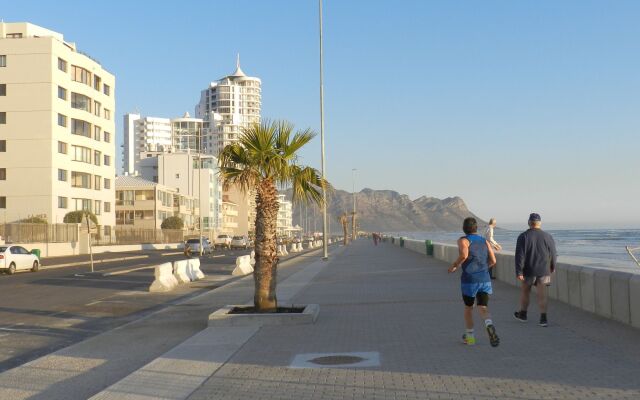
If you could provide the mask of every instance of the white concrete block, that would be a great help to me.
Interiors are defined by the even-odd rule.
[[[250,262],[250,257],[251,256],[247,255],[237,257],[236,262],[236,268],[232,272],[232,276],[240,276],[247,275],[252,273],[254,269]]]
[[[640,328],[640,274],[634,274],[630,279],[629,283],[630,305],[630,317],[631,323],[635,328]]]
[[[590,312],[595,313],[596,309],[595,303],[596,305],[595,297],[596,293],[595,286],[595,276],[596,270],[593,268],[584,267],[580,272],[581,301],[581,307],[582,309]]]
[[[255,264],[255,251],[252,250],[250,254],[250,264],[253,268]]]
[[[569,304],[575,307],[582,308],[581,297],[581,286],[580,279],[582,267],[574,265],[567,265],[567,281],[568,299]]]
[[[182,260],[178,261],[174,261],[173,266],[173,274],[177,281],[177,282],[181,284],[190,282],[191,280],[187,273],[187,269],[189,260]]]
[[[284,246],[280,245],[277,245],[277,255],[280,256],[284,256],[284,254],[282,248]]]
[[[175,278],[173,274],[173,267],[171,263],[168,262],[154,267],[154,280],[150,286],[149,289],[150,292],[165,292],[173,290],[178,284],[178,282]]]
[[[193,258],[189,260],[188,259],[187,274],[191,281],[196,281],[204,278],[205,276],[200,267],[201,266],[199,258]]]
[[[611,278],[612,270],[597,269],[594,275],[595,281],[595,309],[597,314],[610,319],[612,315],[611,298]]]
[[[611,275],[611,302],[612,318],[621,322],[629,324],[630,322],[630,280],[633,274],[622,272],[613,272]]]

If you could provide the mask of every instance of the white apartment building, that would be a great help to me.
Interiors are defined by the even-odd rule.
[[[167,118],[149,117],[143,117],[137,113],[129,113],[124,115],[124,121],[123,130],[124,134],[123,155],[123,172],[133,175],[137,169],[137,163],[140,159],[140,152],[166,152],[171,151],[173,142],[172,137],[172,120]]]
[[[293,227],[293,206],[292,201],[286,200],[286,196],[282,194],[283,195],[278,195],[279,210],[278,211],[277,218],[276,231],[278,236],[287,237],[291,236],[295,233],[301,230],[299,227]]]
[[[187,111],[183,117],[171,119],[171,123],[172,141],[173,145],[172,150],[178,152],[208,153],[203,148],[202,136],[203,132],[203,118],[192,118]]]
[[[202,228],[209,230],[217,230],[221,227],[222,219],[222,195],[218,177],[218,162],[216,158],[210,155],[201,155],[185,152],[170,153],[150,152],[142,152],[139,164],[139,175],[145,179],[169,187],[176,188],[178,193],[197,198],[199,203],[199,212],[202,219]]]
[[[0,23],[0,221],[10,222],[30,216],[41,216],[51,223],[62,222],[65,214],[70,211],[84,209],[94,211],[107,236],[115,224],[115,211],[113,205],[115,197],[115,121],[115,77],[97,61],[78,51],[75,44],[65,41],[62,34],[28,23]]]

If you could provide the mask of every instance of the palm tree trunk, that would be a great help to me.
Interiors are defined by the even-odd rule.
[[[254,305],[258,312],[275,312],[277,308],[276,287],[277,275],[276,229],[277,215],[279,206],[277,200],[277,190],[273,180],[264,180],[258,186],[256,191],[255,252],[254,286],[255,284]]]
[[[341,218],[341,222],[343,227],[343,236],[344,234],[343,240],[343,244],[346,246],[348,243],[348,224],[346,216],[343,216],[343,218]]]
[[[352,213],[352,241],[355,241],[356,239],[357,232],[356,223],[356,212]]]

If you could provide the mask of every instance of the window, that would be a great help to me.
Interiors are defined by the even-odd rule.
[[[6,197],[4,196],[0,196],[0,209],[6,209]]]
[[[58,58],[58,69],[62,71],[67,72],[67,63],[64,59],[60,58]]]
[[[71,133],[77,135],[85,136],[86,137],[91,137],[91,124],[85,121],[71,118]]]
[[[106,155],[104,155],[104,165],[106,166],[110,166],[110,158],[111,160],[110,156]]]
[[[100,215],[101,213],[101,201],[99,200],[95,200],[94,203],[94,214],[96,215]]]
[[[110,110],[105,108],[104,111],[104,118],[108,120],[112,119],[111,118],[111,115]]]
[[[104,89],[103,91],[105,95],[109,96],[110,94],[110,86],[106,84],[104,84]]]
[[[67,170],[62,169],[58,169],[58,180],[61,181],[67,181]]]
[[[91,73],[87,70],[83,68],[73,65],[72,68],[71,73],[71,77],[73,81],[79,82],[83,83],[87,85],[91,85]]]
[[[98,126],[94,125],[94,140],[99,141],[101,140],[101,128]]]
[[[59,141],[58,142],[58,153],[65,154],[67,154],[67,143]]]
[[[87,96],[80,94],[72,92],[71,95],[71,107],[77,109],[83,110],[88,112],[92,112],[91,111],[92,100]]]
[[[6,152],[6,140],[0,140],[0,152]]]
[[[102,180],[101,176],[94,175],[94,189],[97,190],[101,190],[101,184]]]
[[[74,161],[78,161],[87,163],[91,163],[91,149],[86,147],[78,146],[72,146],[74,151]]]
[[[6,38],[22,38],[23,36],[23,34],[21,33],[7,33],[6,36]]]
[[[71,181],[72,187],[81,188],[91,189],[91,174],[73,171],[71,173]]]
[[[6,180],[6,168],[0,168],[0,180]]]
[[[101,158],[101,152],[96,150],[94,150],[94,163],[96,166],[100,166]]]
[[[58,115],[58,125],[64,127],[68,126],[67,125],[67,118],[65,115],[59,114]]]
[[[135,193],[135,199],[136,201],[149,200],[154,200],[155,195],[155,191],[153,190],[136,190]]]
[[[6,55],[0,55],[0,67],[6,67]]]
[[[110,212],[110,202],[104,202],[104,212]]]
[[[6,112],[0,112],[0,124],[6,124]]]
[[[105,178],[104,181],[104,189],[110,189],[110,179]]]
[[[99,91],[101,87],[101,84],[102,82],[100,77],[96,75],[94,75],[93,84],[94,89]]]
[[[6,84],[0,84],[0,96],[6,96]]]
[[[100,116],[101,110],[101,103],[97,101],[94,101],[94,115],[99,116]]]
[[[110,143],[110,133],[105,131],[103,134],[104,138],[104,142]]]
[[[60,197],[59,195],[58,200],[58,208],[66,209],[67,207],[67,198],[65,197]]]
[[[90,199],[74,198],[75,208],[77,210],[83,210],[92,211],[92,200]]]

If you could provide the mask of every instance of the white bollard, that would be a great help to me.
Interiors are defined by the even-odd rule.
[[[282,249],[282,245],[277,245],[277,254],[278,256],[282,256],[284,255]]]
[[[250,254],[250,264],[252,267],[255,266],[255,251],[252,250]]]
[[[297,253],[299,251],[297,245],[298,245],[297,243],[293,243],[291,247],[291,253]]]
[[[187,273],[187,269],[189,260],[181,260],[179,261],[174,261],[173,266],[173,274],[178,283],[182,284],[192,281]]]
[[[240,256],[236,258],[236,267],[231,274],[234,276],[240,276],[247,275],[253,272],[253,267],[250,263],[250,255],[243,255],[245,256]]]
[[[188,261],[187,274],[192,282],[193,281],[194,281],[202,279],[205,277],[204,273],[201,271],[200,266],[200,259],[198,258],[194,258],[189,260]]]
[[[289,256],[289,253],[287,249],[287,245],[285,245],[287,244],[283,245],[282,252],[283,250],[283,255],[287,256],[288,254]]]
[[[163,264],[155,266],[154,273],[154,280],[149,288],[149,292],[166,292],[170,291],[176,287],[178,283],[173,274],[173,268],[171,263],[163,263]]]

